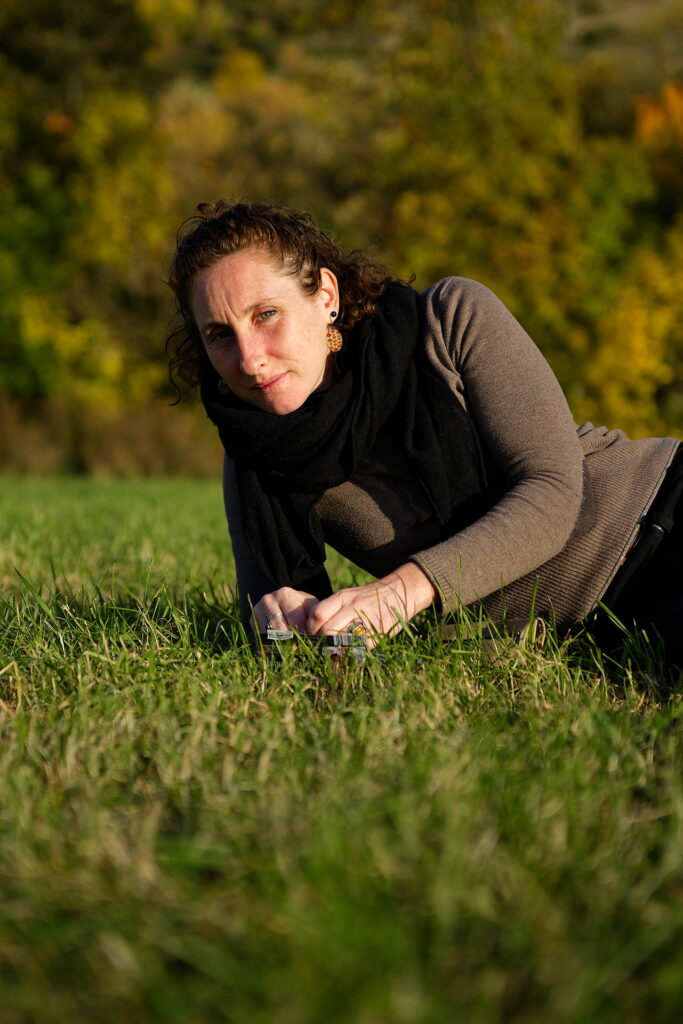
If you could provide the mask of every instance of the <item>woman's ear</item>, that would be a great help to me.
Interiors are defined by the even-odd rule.
[[[323,267],[320,271],[320,285],[319,294],[322,298],[326,312],[328,316],[333,312],[339,314],[340,300],[338,282],[335,274],[327,268]]]

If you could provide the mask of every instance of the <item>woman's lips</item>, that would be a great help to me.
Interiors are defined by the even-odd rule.
[[[285,372],[265,381],[257,383],[251,387],[254,389],[266,393],[274,389],[285,376]]]

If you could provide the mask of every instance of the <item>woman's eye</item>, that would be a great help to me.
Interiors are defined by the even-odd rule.
[[[270,319],[276,314],[276,310],[272,309],[268,309],[258,314],[257,319],[262,322]]]
[[[213,331],[208,340],[209,344],[219,344],[224,343],[230,340],[233,332],[227,329]]]

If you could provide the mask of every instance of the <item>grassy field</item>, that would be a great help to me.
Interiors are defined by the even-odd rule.
[[[131,1022],[246,1022],[250,1024],[492,1022],[674,1022],[683,1018],[683,707],[680,694],[666,692],[651,664],[607,675],[587,643],[511,651],[492,661],[476,640],[444,643],[424,629],[384,645],[384,657],[338,675],[310,653],[267,666],[249,652],[234,616],[231,566],[218,484],[203,482],[3,481],[0,492],[0,1022]],[[336,559],[336,582],[350,581],[352,568]]]

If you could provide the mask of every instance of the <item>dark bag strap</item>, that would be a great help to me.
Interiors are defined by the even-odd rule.
[[[613,608],[627,586],[642,567],[648,562],[664,539],[673,530],[676,508],[683,494],[683,447],[679,446],[677,454],[668,469],[665,477],[649,510],[640,522],[638,536],[626,557],[625,561],[600,601],[609,608]]]

